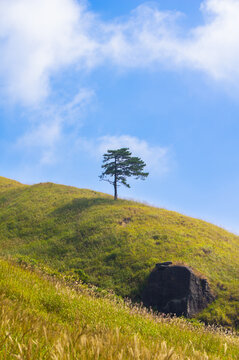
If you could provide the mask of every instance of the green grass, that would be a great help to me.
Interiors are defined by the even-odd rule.
[[[102,288],[112,289],[119,295],[139,299],[140,292],[150,272],[157,262],[166,261],[180,262],[188,265],[208,279],[218,299],[197,317],[208,323],[218,323],[229,326],[235,326],[239,319],[239,237],[211,224],[173,212],[130,201],[122,200],[115,202],[111,196],[93,191],[49,183],[26,186],[1,177],[0,182],[0,225],[0,253],[5,256],[9,255],[22,261],[50,268],[57,272],[72,275]]]
[[[8,179],[0,176],[0,192],[4,192],[8,190],[17,188],[24,187],[24,185],[14,180]]]
[[[227,334],[213,328],[206,328],[201,324],[193,325],[181,319],[173,319],[157,316],[141,308],[128,304],[110,294],[103,295],[95,290],[82,285],[66,286],[63,281],[52,280],[34,271],[22,268],[0,259],[0,359],[34,359],[89,360],[97,359],[118,360],[122,359],[141,360],[161,359],[166,360],[180,360],[239,359],[239,337],[232,334]]]

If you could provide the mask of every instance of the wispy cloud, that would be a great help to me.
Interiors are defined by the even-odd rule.
[[[110,63],[126,68],[158,66],[164,65],[170,68],[184,67],[203,71],[213,78],[231,82],[238,82],[239,74],[238,66],[239,56],[239,44],[238,40],[239,26],[238,18],[239,14],[239,0],[204,0],[201,5],[201,10],[204,15],[204,24],[188,30],[178,29],[177,24],[178,12],[160,12],[156,5],[145,4],[140,6],[130,14],[126,20],[116,19],[110,22],[104,22],[95,14],[88,9],[84,1],[66,0],[0,0],[0,75],[2,83],[2,94],[8,94],[11,98],[29,104],[37,103],[49,95],[51,87],[50,81],[51,77],[64,68],[72,65],[79,71]]]
[[[39,165],[47,165],[55,163],[58,159],[58,156],[63,153],[58,149],[66,145],[65,132],[65,126],[73,125],[74,132],[80,127],[82,126],[82,120],[86,108],[92,100],[94,96],[94,91],[86,89],[81,89],[70,102],[60,105],[49,105],[44,108],[44,110],[38,109],[40,110],[35,109],[31,116],[34,117],[34,121],[30,121],[30,128],[23,136],[18,139],[17,143],[14,147],[21,150],[32,153],[36,153],[37,155]]]
[[[120,136],[104,136],[97,139],[88,139],[80,138],[77,144],[77,148],[87,152],[89,154],[99,160],[102,159],[102,155],[109,149],[118,149],[124,147],[129,148],[132,153],[132,156],[137,156],[141,158],[147,164],[147,168],[150,172],[151,175],[159,176],[163,176],[171,170],[172,166],[172,160],[171,153],[170,149],[166,147],[156,146],[150,144],[146,141],[133,136],[125,135]]]

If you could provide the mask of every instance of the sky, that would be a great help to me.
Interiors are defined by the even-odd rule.
[[[175,211],[211,222],[239,234],[239,44],[239,0],[175,0],[159,1],[123,0],[119,1],[105,0],[0,0],[0,175],[28,184],[51,181],[113,194],[111,184],[99,181],[103,154],[109,149],[129,147],[133,154],[145,160],[150,176],[144,181],[130,179],[131,188],[120,187],[119,196]]]

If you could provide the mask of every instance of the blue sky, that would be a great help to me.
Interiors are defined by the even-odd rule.
[[[93,0],[88,2],[69,0],[1,0],[0,6],[0,124],[1,175],[29,184],[50,181],[112,193],[111,185],[98,181],[103,153],[109,148],[127,146],[147,163],[150,176],[146,181],[131,181],[132,189],[120,188],[120,196],[135,199],[209,221],[239,234],[239,138],[239,40],[239,0],[175,0],[146,2],[138,0],[105,1]]]

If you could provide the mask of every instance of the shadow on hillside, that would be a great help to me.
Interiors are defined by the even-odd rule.
[[[90,198],[92,199],[86,198],[78,198],[80,199],[75,199],[69,203],[55,210],[50,214],[53,216],[60,216],[64,214],[66,215],[70,213],[71,216],[75,214],[76,215],[85,210],[94,206],[109,205],[114,205],[115,203],[113,199],[99,198]]]

